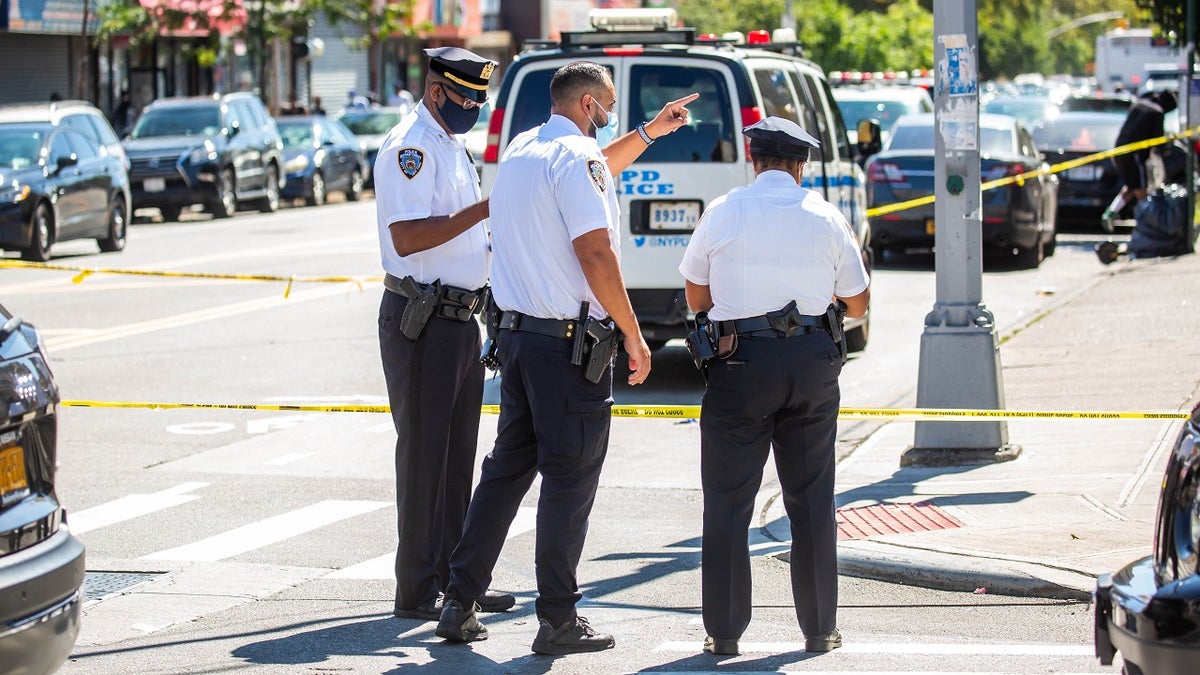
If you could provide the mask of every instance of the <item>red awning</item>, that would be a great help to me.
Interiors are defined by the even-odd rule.
[[[247,23],[246,11],[241,0],[138,0],[141,6],[157,17],[161,34],[185,37],[202,37],[214,32],[227,35],[240,31]]]

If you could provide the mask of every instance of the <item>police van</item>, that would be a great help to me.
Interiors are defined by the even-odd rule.
[[[691,234],[708,203],[732,189],[753,182],[754,174],[742,128],[773,114],[796,122],[821,140],[821,150],[812,154],[803,174],[803,186],[821,191],[830,203],[838,205],[857,234],[868,270],[871,266],[864,177],[848,139],[844,124],[821,67],[799,55],[797,43],[777,44],[764,31],[751,33],[748,45],[714,37],[697,38],[694,28],[675,29],[675,10],[593,10],[589,16],[593,31],[564,32],[559,41],[531,40],[506,71],[491,115],[481,174],[484,195],[490,193],[505,146],[518,134],[545,122],[550,113],[549,84],[556,69],[574,60],[590,60],[606,66],[614,76],[621,135],[652,119],[666,103],[695,92],[701,96],[688,105],[690,123],[650,145],[635,163],[615,177],[621,209],[622,271],[632,304],[648,344],[654,349],[686,334],[689,316],[679,266]],[[856,352],[867,346],[869,314],[847,325],[849,347]]]

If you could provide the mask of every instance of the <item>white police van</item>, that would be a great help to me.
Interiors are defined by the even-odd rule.
[[[616,179],[622,215],[622,273],[647,343],[653,348],[685,335],[688,312],[678,268],[692,232],[707,203],[736,187],[752,183],[754,174],[742,128],[772,114],[793,120],[821,139],[821,150],[812,154],[803,175],[804,186],[819,190],[842,210],[859,237],[868,271],[871,265],[864,176],[855,159],[842,118],[821,67],[797,54],[799,45],[767,43],[765,32],[752,33],[748,47],[729,40],[697,39],[693,28],[675,29],[674,10],[593,10],[589,16],[595,31],[563,33],[561,41],[531,41],[507,69],[491,116],[481,174],[484,194],[489,194],[496,177],[498,160],[511,138],[546,121],[550,112],[549,83],[556,69],[574,60],[590,60],[608,67],[613,75],[622,134],[653,118],[666,103],[695,92],[701,96],[688,105],[690,124],[658,140]],[[864,349],[869,332],[869,315],[847,325],[850,350]]]

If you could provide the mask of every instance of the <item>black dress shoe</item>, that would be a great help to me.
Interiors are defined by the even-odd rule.
[[[836,629],[829,634],[806,637],[805,645],[805,651],[819,653],[829,652],[842,646],[842,638],[839,631]]]
[[[484,640],[488,638],[488,629],[478,621],[476,615],[477,604],[471,602],[469,607],[457,600],[450,598],[446,598],[435,633],[438,637],[457,642],[468,642]]]
[[[394,616],[401,618],[418,619],[424,621],[437,621],[441,615],[441,601],[440,597],[428,601],[412,608],[398,608],[394,609]]]
[[[577,617],[556,627],[544,619],[540,620],[538,632],[532,645],[532,652],[547,655],[562,655],[605,650],[615,647],[615,640],[611,635],[595,633],[585,617]]]
[[[486,613],[492,613],[503,612],[511,608],[515,605],[516,601],[514,595],[495,591],[487,590],[484,595],[476,599],[479,611]]]
[[[734,639],[724,639],[707,636],[704,642],[704,651],[717,655],[739,655],[738,640]]]

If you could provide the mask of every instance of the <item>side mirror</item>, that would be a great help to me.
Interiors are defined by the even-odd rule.
[[[72,153],[71,155],[61,156],[55,159],[55,173],[59,173],[68,168],[75,166],[79,163],[78,157]]]
[[[240,124],[237,122],[232,122],[228,129],[228,134],[231,138],[237,135],[240,131]]]
[[[881,129],[878,121],[873,119],[865,119],[859,121],[857,127],[857,144],[860,157],[865,158],[871,156],[880,152],[882,144],[881,137]]]

